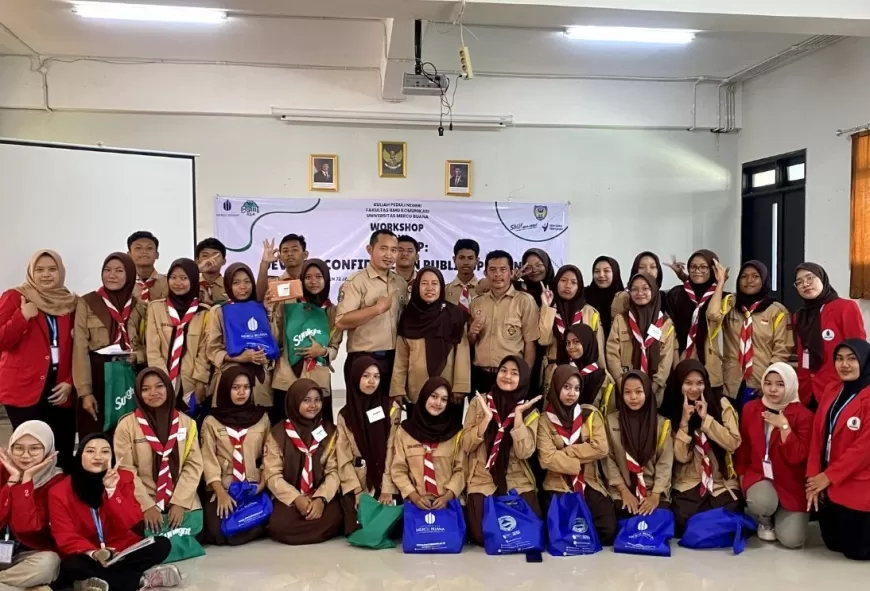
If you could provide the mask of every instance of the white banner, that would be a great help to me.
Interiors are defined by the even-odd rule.
[[[330,268],[333,301],[337,301],[337,293],[343,281],[353,273],[364,268],[368,261],[366,250],[371,233],[378,229],[390,229],[398,235],[409,234],[421,244],[419,266],[433,266],[442,271],[448,282],[456,276],[452,260],[454,243],[461,238],[472,238],[481,245],[481,269],[487,252],[499,249],[512,253],[518,265],[521,256],[529,248],[541,248],[549,254],[556,269],[562,265],[567,248],[568,212],[566,203],[550,203],[484,202],[456,200],[410,201],[316,198],[252,198],[217,196],[215,203],[215,236],[226,245],[228,262],[245,262],[256,272],[262,257],[263,240],[275,240],[277,246],[284,234],[295,233],[305,236],[310,257],[323,259]],[[269,274],[280,275],[283,269],[276,262]]]

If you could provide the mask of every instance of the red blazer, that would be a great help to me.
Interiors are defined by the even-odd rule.
[[[96,527],[91,514],[90,507],[78,498],[73,491],[70,477],[66,477],[61,483],[52,489],[49,495],[49,508],[51,520],[51,531],[57,543],[58,551],[62,558],[99,549],[100,545]],[[103,502],[98,512],[101,519],[106,547],[121,551],[140,541],[141,537],[132,532],[132,528],[143,520],[143,511],[134,496],[133,473],[124,469],[119,470],[120,481],[113,496],[109,499],[104,491]]]
[[[6,485],[10,474],[0,465],[0,526],[0,530],[8,525],[12,533],[23,545],[32,550],[56,552],[56,545],[49,527],[49,514],[48,507],[49,491],[65,478],[61,473],[57,475],[40,488],[35,489],[32,482],[10,486]]]
[[[823,364],[817,372],[811,372],[809,368],[804,367],[804,345],[795,330],[798,364],[799,394],[801,401],[805,406],[809,404],[815,394],[818,403],[831,382],[839,382],[839,377],[834,366],[833,360],[835,347],[847,339],[854,338],[867,340],[863,317],[856,302],[849,299],[839,298],[824,305],[821,314],[821,328],[823,335]],[[829,338],[825,338],[826,331],[830,331]],[[796,313],[792,318],[794,326],[796,319]]]
[[[22,295],[14,290],[7,290],[0,298],[0,404],[21,407],[34,406],[39,400],[44,388],[46,376],[51,362],[49,329],[45,314],[40,311],[38,315],[29,321],[25,319],[20,310]],[[59,357],[57,382],[72,384],[72,340],[73,314],[57,316]],[[75,396],[71,395],[63,406],[70,407],[75,404]]]
[[[833,432],[830,456],[831,460],[824,471],[831,483],[826,490],[830,499],[836,503],[858,511],[870,511],[870,386],[858,394],[842,411]],[[839,381],[830,385],[815,416],[806,474],[811,477],[821,473],[821,460],[826,444],[824,440],[827,415],[843,383]]]
[[[774,429],[771,434],[769,449],[769,458],[772,465],[774,478],[772,482],[783,508],[788,511],[802,512],[806,510],[805,476],[813,423],[813,414],[805,407],[799,404],[790,404],[781,412],[789,422],[791,432],[784,444],[778,429]],[[737,474],[743,477],[742,488],[744,495],[751,486],[764,479],[762,464],[765,450],[765,424],[762,414],[766,409],[761,400],[753,400],[746,405],[741,414],[741,423],[740,427],[742,442],[735,455],[735,467]]]

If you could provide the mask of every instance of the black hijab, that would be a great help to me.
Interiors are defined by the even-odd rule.
[[[636,282],[645,282],[651,289],[651,299],[645,306],[636,305],[629,292],[629,310],[634,316],[637,323],[640,335],[645,339],[648,334],[649,327],[656,324],[662,309],[660,290],[652,276],[642,273],[633,276],[629,282],[629,291]],[[648,360],[648,368],[651,375],[655,375],[658,370],[659,362],[661,358],[661,339],[657,339],[647,350]],[[632,368],[641,369],[642,351],[640,343],[632,336],[630,340],[632,348]],[[628,320],[628,312],[625,317],[626,325],[630,327]]]
[[[570,433],[573,427],[573,420],[575,409],[578,405],[588,404],[582,400],[582,395],[584,379],[580,374],[578,369],[570,365],[561,365],[555,369],[547,395],[547,410],[551,410],[557,416],[562,427]],[[564,386],[572,376],[576,376],[579,380],[581,391],[581,395],[575,403],[569,406],[564,405],[560,396],[561,391]]]
[[[332,305],[329,299],[331,284],[331,280],[329,268],[323,260],[314,258],[316,259],[308,259],[302,264],[300,277],[303,284],[303,294],[305,301],[319,307],[328,307]],[[304,280],[306,272],[312,266],[316,266],[320,271],[324,280],[324,287],[319,293],[313,294],[305,287]]]
[[[573,265],[564,265],[559,269],[550,285],[553,295],[553,305],[557,311],[563,322],[563,326],[567,328],[571,326],[576,313],[580,313],[586,304],[585,290],[582,273],[579,268]],[[560,279],[567,273],[574,273],[577,283],[577,291],[573,298],[566,300],[558,293],[558,286]],[[564,334],[560,332],[555,322],[553,322],[552,332],[557,345],[557,349],[564,349],[565,338]]]
[[[446,287],[443,276],[439,270],[431,267],[425,267],[420,270],[412,287],[410,302],[400,317],[397,334],[407,339],[425,339],[427,372],[430,377],[439,376],[443,372],[450,354],[461,341],[466,328],[468,313],[452,303],[446,301]],[[425,302],[420,294],[422,278],[425,273],[431,273],[439,279],[440,289],[438,299],[431,303]]]
[[[244,365],[233,365],[223,371],[217,388],[216,399],[216,407],[212,408],[210,414],[225,427],[229,427],[236,430],[249,428],[261,420],[266,411],[265,407],[255,405],[253,398],[253,390],[255,386],[255,371],[246,364]],[[240,375],[247,376],[251,392],[246,402],[241,405],[236,405],[232,400],[232,387],[235,380]]]
[[[152,367],[147,367],[137,374],[134,391],[134,395],[137,407],[143,414],[150,427],[161,444],[165,445],[168,440],[175,411],[175,392],[167,374],[163,370]],[[160,407],[150,407],[144,400],[142,393],[144,379],[150,375],[156,375],[164,384],[167,394],[166,399]],[[173,482],[177,481],[180,464],[179,446],[177,440],[169,457],[170,472]],[[162,458],[152,451],[153,477],[156,484],[158,480],[158,474]]]
[[[817,264],[808,261],[797,266],[795,273],[795,279],[799,270],[806,270],[819,278],[823,285],[820,295],[812,300],[803,300],[805,304],[796,312],[795,329],[804,348],[808,352],[810,364],[809,369],[816,372],[823,364],[824,345],[821,327],[821,312],[823,305],[839,298],[837,291],[830,284],[829,278],[824,268]]]
[[[198,266],[192,259],[186,258],[182,258],[174,261],[170,266],[166,275],[168,278],[176,268],[180,268],[187,276],[190,283],[190,287],[187,293],[182,295],[176,295],[170,289],[168,300],[178,313],[180,318],[184,316],[194,300],[198,298],[200,290],[200,274]]]
[[[631,455],[642,468],[648,461],[655,456],[656,450],[657,422],[657,415],[652,383],[647,375],[638,370],[631,370],[622,376],[616,401],[616,407],[619,412],[618,421],[620,428],[620,439],[627,453]],[[625,403],[624,392],[627,381],[632,378],[640,380],[643,386],[645,397],[643,406],[638,410],[633,410]]]
[[[223,277],[224,287],[227,295],[227,299],[231,302],[240,303],[251,301],[255,301],[257,297],[256,290],[256,280],[250,268],[245,263],[232,263],[226,270]],[[252,285],[251,293],[246,300],[240,300],[234,296],[232,289],[233,280],[235,275],[240,271],[245,272],[248,276]]]
[[[463,404],[453,402],[452,387],[448,381],[442,377],[438,376],[428,379],[421,389],[416,402],[412,408],[407,419],[402,422],[402,428],[415,440],[422,443],[439,443],[450,440],[463,428]],[[447,388],[448,398],[447,408],[439,415],[434,417],[426,408],[426,402],[434,391],[440,387]]]
[[[690,278],[685,284],[669,291],[667,296],[668,304],[678,341],[679,350],[682,354],[687,348],[688,337],[692,324],[692,320],[696,307],[686,292],[686,286],[692,290],[696,299],[699,303],[704,294],[716,283],[714,262],[719,260],[717,255],[711,251],[702,249],[692,254],[688,262],[697,257],[703,258],[709,268],[709,279],[705,282],[700,284],[692,282]],[[709,300],[700,307],[696,335],[694,340],[696,355],[701,362],[705,364],[706,356],[706,346],[708,331],[708,323],[706,319],[706,311],[709,305]]]
[[[663,281],[663,268],[659,256],[651,251],[643,251],[636,256],[631,267],[630,276],[633,277],[639,273],[639,267],[641,260],[645,257],[649,257],[655,260],[657,270],[657,274],[655,278],[655,282],[660,289]]]
[[[503,391],[495,381],[491,393],[494,404],[499,414],[500,420],[504,421],[509,415],[521,402],[525,401],[529,390],[531,371],[529,367],[522,357],[514,355],[506,357],[499,364],[499,371],[508,361],[513,361],[519,367],[519,382],[517,388],[512,391]],[[498,456],[491,470],[491,474],[497,489],[497,494],[503,495],[507,493],[506,477],[512,443],[511,429],[506,429],[499,450]],[[491,453],[498,429],[495,421],[490,421],[484,436],[484,441],[487,457]]]
[[[759,303],[754,313],[760,313],[766,310],[775,301],[770,296],[771,286],[770,275],[766,266],[761,262],[757,260],[750,260],[743,264],[740,269],[738,276],[736,298],[737,309],[741,314],[746,310],[750,309],[754,304]],[[758,293],[754,294],[746,294],[741,291],[739,278],[748,267],[754,268],[760,276],[762,281],[762,286]]]
[[[587,287],[585,291],[587,303],[598,311],[601,323],[605,332],[605,336],[609,334],[612,323],[612,314],[611,309],[613,300],[617,294],[625,289],[621,274],[619,263],[614,258],[606,256],[600,256],[593,262],[593,279]],[[597,285],[594,279],[594,271],[596,266],[601,262],[605,262],[609,264],[612,269],[612,281],[609,287],[602,288]]]
[[[554,269],[549,255],[541,249],[533,248],[526,251],[523,255],[521,264],[525,265],[529,257],[533,255],[539,258],[547,269],[543,280],[539,282],[533,281],[527,277],[522,280],[521,287],[522,291],[529,293],[535,300],[539,308],[542,306],[541,296],[545,287],[551,285],[554,277]]]
[[[860,369],[859,377],[855,380],[842,383],[842,389],[838,394],[828,412],[824,423],[825,429],[825,436],[823,441],[827,441],[828,437],[831,433],[830,429],[832,418],[838,415],[850,400],[864,389],[870,385],[870,343],[860,339],[847,339],[835,348],[833,357],[835,361],[838,352],[844,348],[850,349],[858,358]],[[822,469],[826,467],[828,463],[823,450],[822,457]]]
[[[599,348],[595,332],[588,325],[580,324],[569,328],[568,332],[572,333],[580,341],[583,351],[579,359],[571,359],[567,352],[567,345],[563,347],[565,357],[556,361],[561,365],[573,363],[578,372],[593,364],[597,364],[599,360]],[[592,404],[600,389],[606,377],[605,368],[599,366],[595,371],[582,376],[583,378],[580,400],[580,404]]]
[[[76,456],[76,460],[73,464],[70,476],[73,492],[80,500],[93,509],[99,509],[102,503],[104,490],[103,479],[106,474],[107,470],[97,473],[88,472],[82,465],[82,454],[87,444],[94,439],[103,439],[111,446],[112,442],[105,433],[98,432],[89,434],[80,440]]]

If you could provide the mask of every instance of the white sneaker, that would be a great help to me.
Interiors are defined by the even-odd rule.
[[[760,523],[758,525],[757,532],[758,538],[763,541],[772,542],[776,541],[776,536],[774,527],[771,525]]]

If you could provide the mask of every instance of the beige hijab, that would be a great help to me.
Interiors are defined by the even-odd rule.
[[[34,303],[41,312],[54,316],[61,316],[73,313],[76,305],[76,296],[65,287],[65,269],[62,259],[58,253],[52,250],[44,249],[35,253],[28,264],[25,283],[15,288],[19,292],[29,301]],[[48,288],[40,286],[34,278],[34,269],[38,260],[45,255],[51,257],[57,264],[59,271],[59,276],[57,284]]]
[[[8,449],[10,450],[16,441],[25,435],[29,435],[35,438],[43,445],[46,456],[55,451],[54,435],[52,429],[44,422],[36,420],[31,420],[23,423],[15,430],[9,440]],[[57,466],[57,459],[56,457],[38,473],[34,475],[32,480],[34,488],[39,488],[47,483],[54,477],[62,472]]]
[[[768,400],[766,396],[762,396],[762,402],[764,406],[772,410],[781,411],[790,404],[799,402],[798,387],[798,379],[795,371],[789,364],[782,362],[776,362],[769,366],[763,375],[762,383],[769,373],[776,373],[782,378],[785,388],[785,395],[781,403],[775,404]]]

